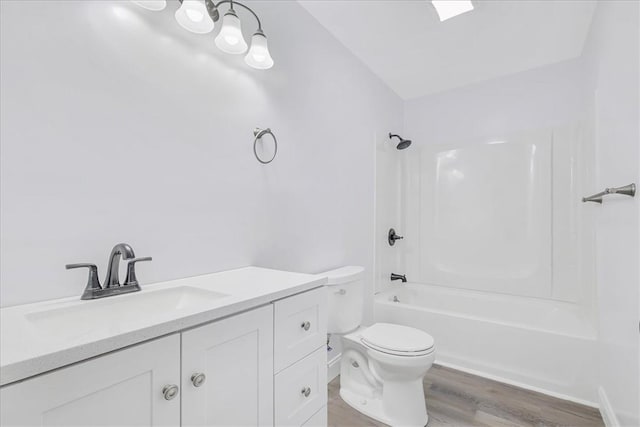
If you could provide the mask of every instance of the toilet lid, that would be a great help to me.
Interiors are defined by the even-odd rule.
[[[434,339],[427,333],[415,328],[399,325],[384,323],[377,323],[366,329],[362,334],[361,339],[364,344],[378,350],[385,351],[394,354],[402,353],[411,354],[422,353],[430,349],[434,346]]]

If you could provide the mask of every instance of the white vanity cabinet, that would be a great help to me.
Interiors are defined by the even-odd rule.
[[[186,331],[182,333],[182,426],[273,426],[273,306],[270,305]]]
[[[0,426],[218,426],[326,426],[326,289],[322,287],[281,299],[266,305],[169,335],[99,356],[0,388]]]
[[[171,400],[165,400],[162,390],[165,386],[178,385],[180,377],[180,334],[176,334],[98,357],[17,383],[0,388],[0,425],[5,426],[174,426],[180,426],[180,396],[175,394]]]

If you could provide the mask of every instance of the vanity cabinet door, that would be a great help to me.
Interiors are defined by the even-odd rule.
[[[20,382],[0,388],[0,425],[5,426],[154,426],[180,426],[180,392],[168,400],[164,399],[163,388],[168,385],[179,385],[180,373],[180,336],[176,334],[92,359]]]
[[[182,333],[182,426],[273,426],[273,307],[270,305],[211,323]]]

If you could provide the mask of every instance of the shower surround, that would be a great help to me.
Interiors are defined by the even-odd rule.
[[[377,148],[376,283],[374,320],[404,324],[428,331],[438,343],[438,362],[590,405],[597,403],[597,322],[595,306],[593,207],[581,204],[581,196],[593,187],[593,127],[585,96],[584,62],[578,59],[406,102],[404,134],[415,143],[403,152]],[[405,238],[390,248],[385,235],[391,226]],[[409,284],[390,283],[390,272],[406,274]]]

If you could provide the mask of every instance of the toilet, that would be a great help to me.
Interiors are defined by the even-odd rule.
[[[423,331],[406,326],[386,323],[377,323],[367,327],[361,326],[363,307],[364,267],[348,266],[323,273],[328,279],[329,301],[328,332],[331,335],[337,334],[341,336],[342,353],[340,361],[340,395],[343,400],[356,410],[383,423],[393,426],[423,427],[428,421],[422,379],[435,360],[435,349],[433,337]]]

